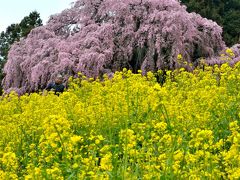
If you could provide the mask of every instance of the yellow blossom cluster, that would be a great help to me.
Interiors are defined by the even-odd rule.
[[[227,64],[197,68],[192,72],[188,72],[183,68],[174,71],[158,72],[157,76],[163,78],[165,83],[158,83],[155,74],[150,72],[145,77],[141,73],[135,74],[125,69],[121,72],[116,72],[110,80],[106,75],[103,80],[88,79],[81,75],[75,79],[71,78],[69,89],[58,97],[50,92],[47,96],[40,93],[27,94],[20,97],[13,93],[0,98],[0,179],[111,179],[240,179],[240,173],[240,74],[240,62],[231,67]],[[231,55],[229,49],[227,54]],[[183,58],[179,55],[179,59]]]
[[[221,54],[220,60],[224,61],[228,62],[226,61],[231,61],[235,56],[234,52],[229,48],[227,48],[224,53]]]

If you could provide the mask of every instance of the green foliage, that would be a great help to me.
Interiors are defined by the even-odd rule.
[[[228,46],[232,46],[234,44],[239,43],[240,39],[240,1],[238,0],[210,0],[182,0],[182,3],[186,5],[189,12],[194,12],[198,13],[204,17],[211,19],[215,21],[220,25],[223,27],[223,33],[224,39],[226,43]]]
[[[21,29],[21,37],[25,37],[30,33],[31,29],[36,28],[34,27],[41,26],[42,24],[42,20],[40,18],[40,14],[38,12],[34,11],[29,14],[29,16],[24,17],[22,21],[21,21],[19,25],[20,25]]]

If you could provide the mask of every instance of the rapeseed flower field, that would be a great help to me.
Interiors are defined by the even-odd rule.
[[[35,93],[18,97],[14,92],[0,100],[0,179],[79,179],[188,179],[240,179],[240,173],[240,77],[240,62],[231,67],[226,63],[222,65],[207,66],[188,72],[183,68],[167,72],[166,78],[163,84],[158,83],[153,73],[149,72],[146,76],[142,76],[140,70],[137,75],[125,69],[121,72],[116,72],[113,78],[109,79],[105,77],[104,81],[87,79],[79,73],[79,78],[72,79],[68,90],[59,96],[50,93],[46,95],[41,93]],[[159,71],[159,77],[163,73]]]

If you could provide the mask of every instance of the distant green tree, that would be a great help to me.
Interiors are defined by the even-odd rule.
[[[42,25],[42,21],[40,17],[40,15],[37,11],[33,11],[27,16],[23,18],[19,24],[12,24],[6,28],[5,32],[1,32],[0,37],[0,81],[1,83],[4,76],[3,71],[2,72],[5,62],[6,64],[9,49],[13,43],[20,40],[20,38],[25,37],[28,35],[33,28],[37,27]],[[2,92],[2,88],[0,84],[0,96]]]
[[[233,11],[228,11],[224,19],[225,21],[223,23],[224,36],[224,40],[226,41],[228,45],[232,45],[236,43],[240,43],[240,10],[232,10]],[[240,7],[238,8],[240,9]]]
[[[33,28],[37,27],[42,25],[42,21],[40,17],[40,14],[38,12],[34,11],[29,14],[29,16],[24,17],[20,23],[19,26],[20,24],[21,32],[21,37],[26,37],[30,32]]]
[[[19,25],[20,24],[11,24],[11,25],[7,27],[6,31],[1,33],[0,38],[0,54],[1,58],[6,60],[9,48],[10,48],[10,45],[14,43],[14,42],[19,40],[21,36],[21,29]]]
[[[215,21],[220,25],[223,27],[223,36],[224,40],[228,46],[232,46],[234,44],[239,43],[240,39],[240,0],[182,0],[181,2],[187,6],[187,10],[190,12],[194,12],[198,13],[204,17],[211,19]]]

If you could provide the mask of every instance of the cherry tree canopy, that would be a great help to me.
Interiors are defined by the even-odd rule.
[[[5,78],[3,82],[4,89],[14,88],[23,92],[31,92],[45,87],[47,83],[53,79],[58,73],[62,73],[66,78],[81,72],[88,77],[96,77],[106,73],[108,74],[125,67],[131,69],[135,72],[140,68],[144,73],[148,71],[155,71],[159,69],[173,69],[179,66],[177,62],[177,57],[180,53],[186,61],[191,62],[201,57],[213,57],[226,47],[222,39],[222,28],[212,21],[206,19],[195,13],[188,13],[185,6],[181,6],[179,1],[175,0],[77,0],[72,7],[58,14],[51,16],[47,25],[35,28],[31,32],[28,37],[14,44],[11,49],[8,56],[8,61],[4,69],[5,74]]]

